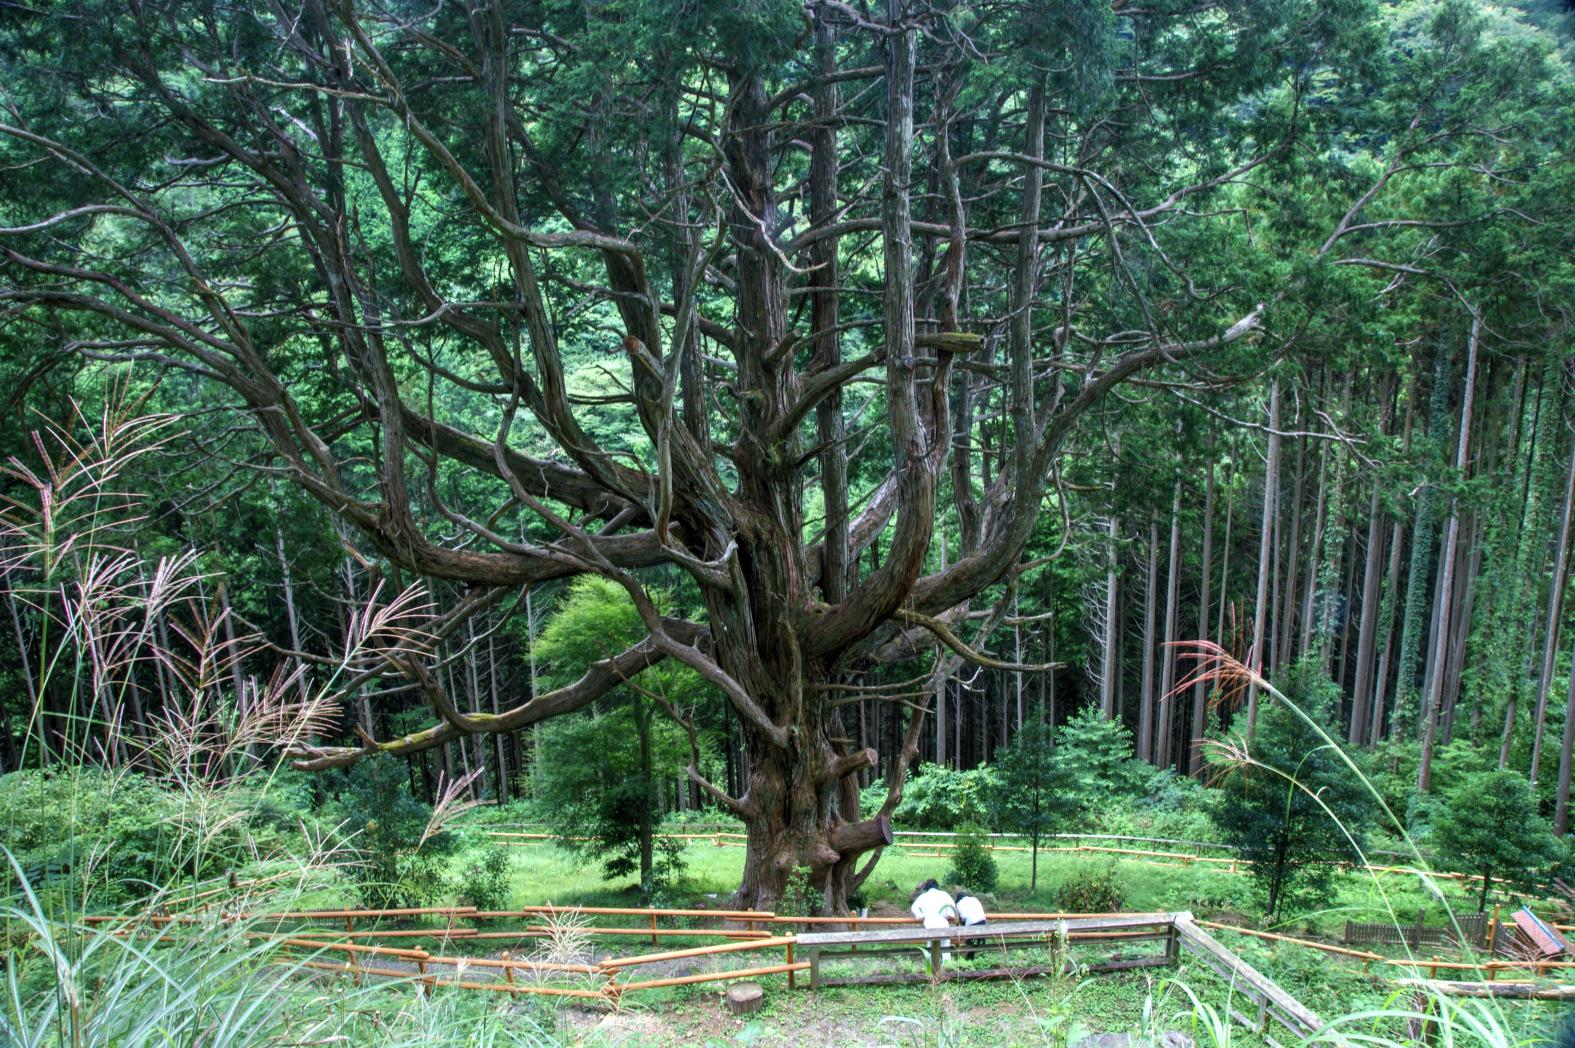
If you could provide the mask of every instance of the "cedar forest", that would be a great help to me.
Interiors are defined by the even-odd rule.
[[[683,884],[684,854],[660,830],[709,819],[744,835],[727,905],[838,915],[869,901],[900,830],[1001,830],[1040,837],[1126,825],[1110,813],[1167,810],[1173,836],[1211,835],[1261,856],[1260,913],[1301,912],[1333,891],[1319,858],[1414,835],[1433,863],[1481,879],[1547,886],[1573,869],[1575,418],[1575,13],[1553,0],[1066,0],[535,0],[65,1],[0,6],[0,806],[17,875],[45,899],[114,834],[60,847],[37,823],[53,784],[229,796],[277,782],[306,821],[342,811],[400,906],[430,904],[444,874],[387,858],[424,845],[446,807],[546,829],[652,899]],[[163,875],[125,861],[116,899]],[[1289,799],[1266,766],[1292,768],[1308,787]],[[1480,839],[1482,825],[1516,828],[1504,848]]]

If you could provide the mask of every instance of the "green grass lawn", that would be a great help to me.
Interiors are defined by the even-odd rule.
[[[1199,917],[1218,916],[1229,919],[1255,913],[1249,878],[1209,864],[1177,866],[1083,854],[1041,853],[1037,888],[1031,889],[1029,856],[1020,852],[996,852],[1001,879],[995,895],[995,910],[1056,911],[1056,889],[1072,874],[1095,867],[1114,865],[1130,911],[1192,910]],[[1381,874],[1341,876],[1335,899],[1324,909],[1276,926],[1291,934],[1307,932],[1338,936],[1346,920],[1412,922],[1420,908],[1429,923],[1443,923],[1449,909],[1462,914],[1476,911],[1476,896],[1450,879],[1435,881],[1438,892],[1415,877]],[[511,848],[515,905],[641,905],[637,885],[631,881],[603,881],[596,863],[550,845]],[[666,894],[667,905],[680,906],[706,901],[723,908],[740,880],[744,849],[691,841],[683,852],[686,873]],[[927,878],[947,879],[948,860],[913,854],[901,847],[888,849],[864,889],[872,908],[906,908],[914,886]]]

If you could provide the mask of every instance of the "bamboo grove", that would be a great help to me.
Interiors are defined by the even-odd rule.
[[[1139,758],[1195,775],[1206,734],[1251,729],[1257,699],[1191,685],[1179,641],[1212,638],[1271,675],[1310,658],[1342,689],[1336,731],[1357,746],[1414,747],[1421,792],[1439,749],[1464,741],[1531,775],[1566,829],[1575,702],[1566,601],[1574,482],[1568,28],[1554,9],[1480,10],[1470,3],[747,2],[258,3],[77,2],[8,14],[0,28],[0,317],[13,502],[51,487],[49,417],[72,436],[104,410],[165,419],[157,445],[115,474],[146,506],[126,528],[143,562],[196,549],[204,574],[196,615],[233,646],[231,699],[242,706],[321,669],[376,613],[421,614],[420,630],[335,680],[336,713],[289,747],[298,768],[324,771],[382,752],[501,800],[556,754],[548,726],[633,694],[648,712],[638,738],[648,762],[654,721],[680,753],[667,804],[717,806],[743,820],[749,844],[737,905],[771,909],[794,867],[810,867],[833,913],[872,871],[912,765],[986,763],[1028,720],[1060,722],[1087,705],[1131,725]],[[118,706],[70,716],[26,656],[49,625],[34,570],[7,559],[6,766],[80,752],[131,763],[165,692],[159,664],[129,667]],[[553,608],[590,578],[629,613],[542,653]],[[888,784],[878,811],[859,811],[860,788]]]

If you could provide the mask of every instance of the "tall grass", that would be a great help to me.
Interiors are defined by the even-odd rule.
[[[29,813],[58,827],[61,857],[52,869],[27,871],[7,849],[0,871],[3,966],[0,1044],[79,1048],[152,1045],[381,1044],[545,1045],[557,1042],[535,1017],[492,995],[420,992],[399,983],[360,986],[306,966],[313,957],[285,951],[267,914],[302,908],[303,900],[338,886],[348,854],[340,834],[317,839],[305,828],[288,840],[259,844],[233,786],[244,781],[249,798],[265,800],[285,755],[340,727],[346,694],[394,660],[428,656],[430,605],[417,587],[352,610],[342,650],[308,664],[293,658],[259,680],[247,668],[266,659],[261,638],[237,626],[194,550],[150,559],[140,552],[136,529],[146,521],[132,472],[174,432],[174,417],[140,414],[138,403],[115,390],[95,418],[81,412],[34,435],[28,462],[16,457],[0,468],[0,562],[11,594],[34,625],[30,685],[37,700],[23,740],[23,763],[66,774],[83,765],[109,770],[93,780],[95,811],[135,802],[137,780],[151,780],[177,800],[176,813],[137,857],[139,867],[167,871],[157,882],[130,882],[104,874],[119,841],[82,821],[87,799],[74,778],[63,810]],[[191,916],[191,923],[162,924],[154,916],[168,910]],[[15,840],[17,813],[12,812],[5,840]]]

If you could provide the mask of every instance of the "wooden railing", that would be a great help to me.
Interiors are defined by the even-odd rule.
[[[846,929],[834,938],[851,943],[899,938],[962,938],[962,929],[928,933],[907,916],[805,917],[750,910],[665,910],[649,908],[532,906],[510,911],[479,911],[471,906],[390,910],[314,910],[277,913],[219,912],[83,918],[83,924],[99,933],[120,936],[148,935],[155,943],[217,923],[246,922],[246,939],[270,942],[289,955],[279,961],[363,981],[373,979],[407,982],[423,992],[436,988],[601,1000],[616,1006],[625,994],[668,987],[785,975],[790,989],[811,963],[795,953],[799,928],[814,930],[830,924]],[[1260,1031],[1271,1018],[1302,1038],[1322,1026],[1316,1016],[1202,930],[1187,911],[1128,914],[992,913],[993,927],[1004,932],[1020,921],[1064,932],[1072,943],[1117,945],[1132,939],[1162,939],[1165,952],[1145,958],[1093,961],[1088,970],[1175,964],[1183,951],[1197,958],[1258,1007],[1255,1018],[1232,1008],[1234,1018]],[[373,937],[437,941],[503,939],[522,941],[562,933],[558,918],[568,915],[618,919],[617,925],[575,925],[571,934],[609,938],[649,938],[654,947],[665,937],[720,938],[729,941],[611,957],[592,964],[542,960],[503,953],[500,957],[458,956],[420,948],[362,942]],[[665,962],[781,951],[779,962],[649,979],[639,978],[639,969]],[[441,927],[391,929],[367,925],[393,918],[438,920]],[[719,927],[678,927],[674,922],[707,919]],[[481,924],[513,919],[524,924],[506,930]],[[992,974],[964,972],[969,977]]]

